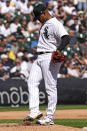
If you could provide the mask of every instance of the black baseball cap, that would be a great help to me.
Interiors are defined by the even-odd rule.
[[[33,12],[34,14],[34,20],[33,18],[34,21],[38,19],[41,14],[46,10],[46,8],[44,4],[37,4],[34,8]]]

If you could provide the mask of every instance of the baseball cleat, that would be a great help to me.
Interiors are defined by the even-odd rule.
[[[40,120],[38,120],[37,119],[36,124],[45,125],[53,125],[54,124],[53,119],[49,118],[50,117],[46,117]]]
[[[22,121],[26,122],[24,121],[31,121],[31,122],[35,120],[36,119],[38,119],[42,117],[43,115],[40,111],[39,113],[35,115],[34,113],[34,115],[30,115],[23,119],[25,120]]]

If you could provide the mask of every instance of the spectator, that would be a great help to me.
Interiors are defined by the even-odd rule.
[[[18,27],[22,26],[21,25],[19,22],[19,18],[17,17],[15,17],[13,23],[10,24],[10,29],[12,34],[13,33],[17,32]]]
[[[3,69],[3,66],[1,62],[0,63],[0,78],[7,79],[10,77],[9,74],[9,72]]]
[[[18,57],[15,61],[15,64],[10,71],[10,77],[20,77],[20,71],[21,67],[20,66],[21,62],[19,58]]]
[[[81,77],[84,72],[85,71],[80,72],[78,68],[74,68],[74,66],[71,62],[68,66],[67,72],[68,71],[67,73],[68,77],[74,77],[78,78]]]
[[[25,0],[17,0],[19,1],[16,0],[16,2],[14,2],[14,4],[17,10],[21,10],[23,6],[24,7],[27,3],[27,1]]]
[[[67,5],[64,6],[63,9],[66,13],[66,14],[70,15],[74,12],[72,11],[75,10],[75,7],[74,7],[72,2],[68,2]]]
[[[30,15],[32,13],[33,9],[32,1],[29,1],[25,4],[24,4],[20,10],[21,12],[21,14],[26,15],[26,14]]]
[[[7,15],[13,15],[11,14],[15,12],[15,8],[10,6],[10,0],[6,0],[6,4],[3,3],[3,6],[1,6],[1,14],[2,16]]]
[[[65,24],[64,22],[65,26],[68,26],[70,30],[70,26],[72,26],[75,22],[76,18],[77,20],[77,15],[71,15],[68,19],[68,16],[65,20]]]
[[[6,50],[6,46],[8,42],[7,38],[3,36],[2,35],[1,41],[1,45],[4,49],[2,53],[4,53]]]
[[[80,58],[82,57],[77,54],[79,53],[74,53],[74,58],[73,56],[72,61],[73,65],[77,66],[80,65],[84,65],[85,63],[83,59],[84,58]]]
[[[74,31],[73,30],[69,30],[69,32],[68,32],[71,39],[70,40],[70,44],[72,45],[77,43],[77,40],[75,34],[74,36]]]
[[[9,22],[8,24],[7,20],[4,20],[4,24],[1,29],[1,35],[5,36],[3,37],[7,37],[12,34],[11,33]]]
[[[19,49],[18,44],[16,39],[15,39],[12,41],[11,50],[14,51],[14,52],[16,55]]]
[[[27,57],[24,57],[24,56],[21,51],[20,53],[18,53],[17,57],[18,57],[15,62],[15,66],[11,69],[11,73],[10,71],[12,77],[14,77],[15,76],[24,78],[28,79],[29,75],[29,71],[27,70],[29,70],[28,65],[28,61]]]
[[[70,28],[71,29],[75,31],[76,32],[80,31],[79,30],[79,26],[78,19],[75,19],[74,22],[75,23],[71,25]]]
[[[9,59],[7,54],[2,54],[1,56],[1,60],[3,67],[4,70],[9,71],[10,71],[11,67],[12,69],[13,63],[10,59]]]
[[[71,60],[73,65],[74,65],[74,67],[78,68],[81,73],[84,69],[85,71],[85,62],[83,57],[77,55],[79,54],[75,53],[74,56],[75,57]]]
[[[78,14],[79,19],[78,20],[80,25],[83,21],[84,19],[84,12],[83,11],[79,11]]]

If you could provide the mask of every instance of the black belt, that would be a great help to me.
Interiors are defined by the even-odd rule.
[[[37,55],[39,55],[47,53],[52,53],[50,52],[37,52]]]

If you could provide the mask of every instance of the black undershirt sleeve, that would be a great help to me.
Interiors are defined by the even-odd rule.
[[[70,41],[70,36],[69,35],[65,35],[61,37],[61,43],[57,49],[58,50],[62,51],[69,43]]]

